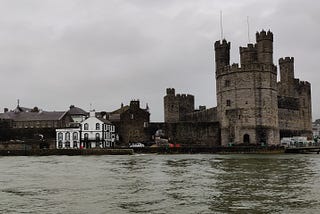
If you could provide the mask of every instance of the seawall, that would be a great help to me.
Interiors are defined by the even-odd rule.
[[[0,150],[0,156],[40,156],[61,155],[67,155],[71,156],[78,155],[131,155],[135,152],[131,149],[34,149],[32,150]]]

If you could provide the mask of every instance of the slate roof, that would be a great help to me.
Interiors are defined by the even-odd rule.
[[[89,113],[80,108],[76,107],[72,105],[71,104],[69,111],[68,111],[71,116],[74,115],[82,115],[87,116],[88,114]]]
[[[48,121],[48,120],[52,121],[56,120],[60,120],[64,117],[67,112],[63,111],[57,111],[49,112],[45,111],[35,112],[17,112],[9,111],[11,112],[0,113],[0,118],[5,119],[10,119],[14,121]]]
[[[131,107],[127,105],[125,106],[120,108],[112,112],[109,113],[111,114],[121,114],[126,111]]]
[[[97,118],[97,119],[106,124],[112,125],[112,123],[110,121],[103,118]]]

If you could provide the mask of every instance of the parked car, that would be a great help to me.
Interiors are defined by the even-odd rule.
[[[145,147],[145,145],[141,143],[130,143],[129,146],[131,148],[138,148]]]

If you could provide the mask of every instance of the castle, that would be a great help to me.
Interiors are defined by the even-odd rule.
[[[209,123],[218,122],[220,135],[219,142],[214,142],[215,145],[242,144],[249,144],[272,145],[281,143],[279,138],[293,136],[312,136],[311,86],[309,82],[301,81],[294,76],[294,58],[287,57],[279,59],[280,82],[277,82],[277,67],[273,62],[273,32],[267,31],[256,32],[256,44],[247,44],[247,47],[240,47],[240,64],[235,63],[230,66],[230,43],[225,40],[215,42],[214,46],[215,54],[216,95],[217,103],[217,107],[208,109],[204,106],[200,106],[198,110],[195,110],[194,103],[194,95],[175,94],[174,88],[168,88],[164,100],[164,115],[165,123],[173,123],[190,122],[194,123],[205,122]]]

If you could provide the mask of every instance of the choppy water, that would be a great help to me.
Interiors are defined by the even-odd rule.
[[[291,213],[320,213],[320,155],[134,155],[132,156],[59,156],[37,157],[0,157],[0,213],[164,213]]]

